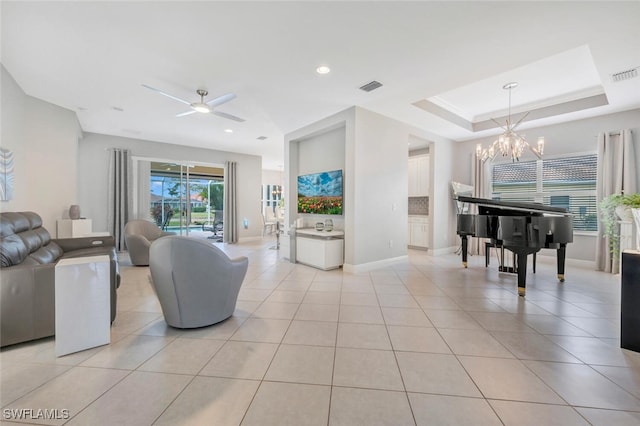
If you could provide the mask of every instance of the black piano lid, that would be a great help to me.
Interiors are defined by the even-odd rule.
[[[537,203],[528,203],[505,201],[471,197],[465,196],[458,196],[457,200],[464,203],[469,203],[478,205],[506,210],[513,210],[530,212],[534,212],[556,214],[568,216],[573,214],[566,209],[561,207],[552,207]]]

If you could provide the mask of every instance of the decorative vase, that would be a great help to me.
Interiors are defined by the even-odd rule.
[[[324,230],[328,232],[332,231],[333,229],[333,223],[332,219],[326,219],[324,223]]]
[[[618,205],[620,206],[616,206],[615,210],[616,214],[620,219],[620,220],[629,222],[633,220],[633,216],[631,210],[633,210],[629,207],[624,205]]]
[[[81,215],[80,210],[80,206],[78,205],[71,205],[69,209],[69,215],[70,219],[75,220],[80,219]]]
[[[631,210],[635,225],[636,245],[636,250],[640,250],[640,208],[633,208],[629,210]]]

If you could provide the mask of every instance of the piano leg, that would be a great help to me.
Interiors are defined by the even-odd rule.
[[[468,243],[468,239],[467,235],[460,235],[462,244],[462,261],[464,268],[467,268],[467,259]]]
[[[527,254],[521,253],[517,255],[517,265],[518,287],[518,295],[525,297],[526,281],[527,258]]]
[[[564,273],[565,267],[566,247],[566,243],[561,243],[559,248],[557,250],[557,276],[560,282],[565,282]]]

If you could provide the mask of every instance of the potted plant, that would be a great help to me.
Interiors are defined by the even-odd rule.
[[[604,236],[609,238],[610,250],[614,257],[618,256],[620,237],[618,230],[617,223],[619,219],[632,220],[631,209],[640,209],[640,192],[627,195],[619,194],[614,194],[604,198],[598,205],[602,214],[601,219],[603,227]],[[636,223],[636,228],[640,225]]]

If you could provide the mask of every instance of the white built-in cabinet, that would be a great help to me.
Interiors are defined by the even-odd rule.
[[[426,216],[409,216],[408,223],[409,227],[408,232],[408,245],[414,247],[424,248],[428,248],[429,242],[429,218]]]
[[[344,253],[344,232],[339,230],[327,231],[318,231],[314,229],[298,229],[296,232],[296,261],[311,266],[324,270],[328,270],[338,268],[343,265]]]
[[[430,169],[430,156],[427,154],[423,155],[418,155],[409,157],[408,164],[408,194],[410,197],[423,196],[428,196],[430,187],[429,173]]]

